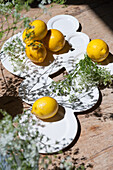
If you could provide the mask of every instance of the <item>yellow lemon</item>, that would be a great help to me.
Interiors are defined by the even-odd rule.
[[[31,41],[37,40],[37,37],[34,37],[34,33],[29,31],[28,29],[25,29],[23,32],[22,36],[23,42],[27,44],[28,45],[29,45]]]
[[[60,50],[64,47],[65,43],[65,39],[63,35],[59,30],[55,29],[52,29],[48,30],[48,32],[46,36],[43,40],[43,42],[47,48],[51,51],[56,52]]]
[[[36,63],[42,63],[46,57],[47,53],[46,49],[42,43],[35,41],[32,43],[32,41],[30,45],[26,45],[26,49],[25,49],[27,57],[33,62]]]
[[[32,111],[31,112],[39,118],[42,119],[47,119],[52,117],[57,113],[59,106],[57,102],[54,98],[47,96],[40,98],[35,101],[32,107]]]
[[[29,23],[29,29],[28,27],[29,33],[30,31],[32,35],[33,33],[33,37],[34,37],[38,40],[40,40],[44,38],[46,36],[47,32],[47,26],[45,22],[41,20],[34,20],[33,22]]]
[[[109,48],[105,41],[104,41],[100,39],[95,39],[91,41],[90,41],[87,47],[87,55],[95,62],[100,62],[106,59],[109,53]]]

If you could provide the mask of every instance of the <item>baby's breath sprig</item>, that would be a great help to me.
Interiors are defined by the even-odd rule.
[[[17,37],[15,38],[12,39],[14,40],[10,40],[12,41],[6,43],[3,50],[4,54],[10,56],[9,59],[13,66],[13,70],[16,71],[20,70],[23,71],[25,69],[29,70],[27,69],[29,69],[27,65],[25,65],[25,64],[27,60],[27,58],[25,54],[25,48],[22,43],[20,39]]]
[[[78,64],[77,74],[80,76],[80,83],[78,83],[82,86],[84,84],[90,86],[100,86],[105,85],[103,86],[110,85],[112,84],[113,77],[110,73],[110,71],[103,67],[99,67],[97,63],[95,63],[86,55],[85,54],[85,58],[81,60],[80,61]]]

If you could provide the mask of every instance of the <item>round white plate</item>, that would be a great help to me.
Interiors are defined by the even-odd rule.
[[[69,34],[77,31],[79,27],[79,23],[77,19],[74,17],[70,15],[57,15],[55,16],[48,21],[47,25],[48,29],[57,29],[63,33],[63,35],[67,36]]]
[[[22,32],[19,32],[7,40],[2,47],[1,52],[0,58],[3,65],[8,71],[17,76],[24,78],[29,77],[33,75],[36,77],[38,74],[37,80],[42,75],[46,74],[45,78],[46,76],[50,74],[48,73],[50,68],[51,71],[52,63],[49,65],[44,67],[44,66],[37,65],[32,62],[26,55],[25,51],[25,44],[23,44],[22,39]],[[15,56],[14,58],[12,53],[8,54],[8,51],[7,54],[4,50],[5,47],[9,46],[9,44],[12,44],[12,48],[15,47]],[[21,44],[21,46],[18,42],[17,39],[20,40]],[[19,60],[22,60],[22,62],[19,62]],[[23,48],[24,50],[22,50]],[[9,51],[10,53],[10,50]]]
[[[61,120],[59,120],[51,122],[43,121],[37,118],[37,123],[38,125],[35,124],[34,126],[32,123],[32,128],[30,128],[31,132],[38,128],[39,136],[43,136],[41,141],[39,140],[37,140],[37,145],[39,149],[39,153],[54,153],[59,151],[65,148],[72,143],[72,142],[75,138],[77,134],[78,129],[78,125],[77,120],[72,110],[73,109],[66,108],[65,106],[65,113]],[[29,110],[25,111],[27,112],[26,114],[31,111]],[[23,136],[19,136],[24,139],[25,137]],[[53,119],[54,121],[54,118]]]

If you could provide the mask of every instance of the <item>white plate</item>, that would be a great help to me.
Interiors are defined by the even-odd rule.
[[[39,134],[42,136],[44,136],[41,141],[41,143],[37,143],[37,145],[39,148],[39,153],[54,153],[59,151],[65,148],[72,143],[72,142],[75,138],[77,134],[78,129],[78,125],[77,120],[72,110],[73,109],[66,108],[65,106],[65,112],[64,116],[61,120],[50,122],[46,122],[39,119],[37,119],[38,121],[39,126],[38,127]],[[36,125],[32,126],[31,130],[38,128],[36,126]],[[30,112],[30,110],[27,110],[27,112]],[[23,136],[20,138],[24,138]],[[46,139],[48,138],[49,140]]]
[[[16,39],[19,39],[23,44],[22,39],[22,32],[20,32],[16,34],[7,40],[2,47],[1,52],[2,52],[0,56],[1,61],[4,67],[10,72],[15,75],[23,78],[28,77],[33,75],[37,76],[38,74],[37,80],[39,76],[40,77],[46,73],[46,75],[50,74],[47,72],[51,72],[48,70],[50,69],[51,71],[52,63],[49,65],[44,67],[44,66],[37,65],[32,62],[31,61],[26,55],[25,50],[25,48],[22,52],[22,49],[26,47],[24,45],[26,44],[24,44],[20,46],[20,45]],[[9,43],[11,43],[13,48],[14,46],[16,47],[15,54],[15,60],[11,60],[14,59],[13,55],[11,53],[9,54],[4,51],[4,48],[8,46]],[[19,63],[20,58],[22,61],[22,63]],[[19,46],[19,51],[17,51],[18,49]],[[16,42],[13,42],[14,41]]]
[[[79,23],[77,19],[74,17],[70,15],[57,15],[55,16],[48,21],[47,25],[48,29],[57,29],[63,33],[63,35],[67,36],[69,33],[72,33],[77,31],[79,27]]]

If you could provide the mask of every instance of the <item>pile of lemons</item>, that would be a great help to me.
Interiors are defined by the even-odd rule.
[[[46,57],[47,55],[47,50],[49,50],[53,52],[56,52],[60,50],[64,47],[65,43],[65,39],[63,35],[60,31],[56,29],[52,29],[48,30],[45,22],[41,20],[34,20],[34,21],[29,23],[29,25],[24,31],[22,35],[23,40],[26,45],[26,47],[25,49],[27,57],[33,62],[36,63],[42,63]]]

